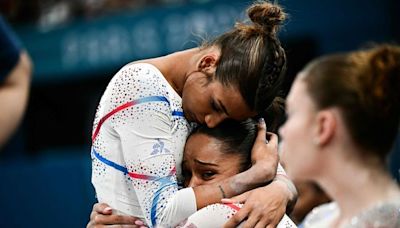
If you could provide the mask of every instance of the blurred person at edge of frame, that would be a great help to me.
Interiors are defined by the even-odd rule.
[[[0,152],[2,148],[17,129],[23,117],[27,105],[29,92],[32,69],[32,63],[26,51],[22,47],[16,35],[11,28],[6,22],[0,14],[0,110]]]

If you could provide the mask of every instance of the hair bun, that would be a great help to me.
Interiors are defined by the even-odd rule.
[[[249,17],[254,24],[259,26],[261,27],[269,33],[276,33],[279,27],[285,19],[286,15],[283,11],[283,10],[279,5],[270,3],[271,2],[257,2],[248,8],[247,12]]]
[[[375,89],[374,88],[375,94],[379,97],[386,93],[390,96],[394,96],[393,98],[399,101],[400,99],[399,93],[400,89],[400,47],[393,46],[389,45],[383,45],[379,47],[372,50],[370,57],[369,64],[370,68],[373,74]]]

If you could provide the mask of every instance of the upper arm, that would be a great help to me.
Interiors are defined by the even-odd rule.
[[[157,222],[157,214],[165,207],[167,202],[177,191],[177,182],[175,172],[175,160],[172,147],[173,143],[166,109],[157,109],[163,104],[158,102],[141,104],[137,108],[133,107],[126,111],[119,114],[121,118],[116,117],[114,124],[118,125],[115,129],[120,138],[120,145],[122,153],[131,181],[132,188],[135,192],[139,201],[140,206],[148,224],[153,224]],[[122,118],[125,116],[133,116],[130,118]]]
[[[17,64],[9,73],[4,80],[0,85],[0,105],[2,112],[0,112],[0,125],[2,129],[0,132],[0,147],[4,144],[16,129],[20,122],[22,118],[26,108],[27,104],[30,85],[31,65],[28,55],[26,53],[22,53]]]

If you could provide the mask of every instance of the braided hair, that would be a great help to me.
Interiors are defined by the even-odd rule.
[[[247,10],[247,12],[251,22],[237,23],[232,30],[203,45],[203,47],[216,46],[220,48],[221,54],[220,58],[217,64],[215,79],[219,81],[226,86],[236,86],[250,109],[261,112],[271,105],[279,90],[283,79],[286,67],[286,56],[284,51],[277,36],[277,31],[284,20],[286,16],[281,7],[266,1],[260,1],[250,6]]]

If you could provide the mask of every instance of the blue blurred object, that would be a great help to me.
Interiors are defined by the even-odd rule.
[[[16,65],[19,59],[20,54],[21,46],[20,42],[18,38],[0,14],[0,84],[4,79]]]
[[[0,178],[2,182],[0,186],[0,227],[38,227],[42,228],[53,227],[85,227],[95,199],[95,193],[90,181],[91,169],[91,165],[90,156],[88,151],[78,153],[65,149],[62,152],[58,151],[48,151],[44,156],[33,159],[26,158],[13,161],[4,161],[0,162]]]

